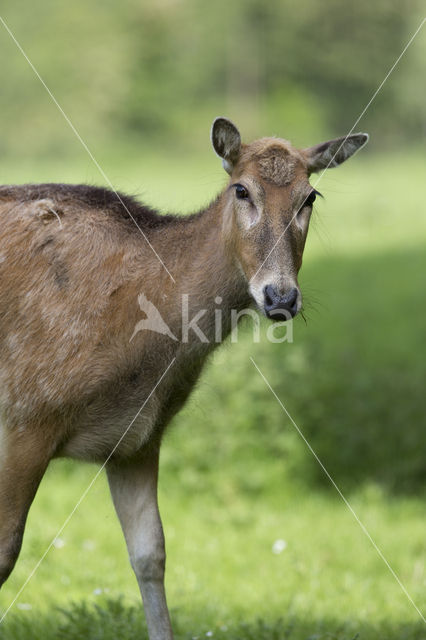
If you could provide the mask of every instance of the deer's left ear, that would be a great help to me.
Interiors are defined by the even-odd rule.
[[[313,173],[323,169],[335,167],[341,164],[367,143],[369,136],[365,133],[356,133],[348,136],[339,138],[324,142],[309,148],[304,149],[303,152],[307,160],[308,168],[309,173]]]
[[[231,174],[234,167],[238,160],[241,149],[241,136],[236,126],[229,120],[223,117],[219,117],[214,120],[211,131],[211,139],[213,147],[218,156],[222,158],[222,164],[226,171]]]

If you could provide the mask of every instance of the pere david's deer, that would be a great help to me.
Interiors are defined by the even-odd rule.
[[[366,143],[368,136],[362,132],[298,151],[283,139],[264,138],[242,145],[238,129],[227,119],[217,118],[212,126],[212,144],[231,180],[207,209],[188,217],[161,215],[130,198],[100,188],[81,185],[47,184],[0,187],[0,407],[0,585],[9,577],[20,550],[27,513],[50,459],[63,456],[105,464],[112,495],[142,595],[150,640],[170,640],[172,636],[164,589],[165,545],[156,496],[160,442],[167,425],[187,399],[211,350],[217,345],[213,317],[220,298],[223,321],[222,339],[229,333],[231,310],[240,310],[253,303],[268,317],[280,320],[295,316],[303,305],[297,279],[316,192],[307,180],[311,173],[340,164]],[[142,293],[168,325],[168,331],[134,331],[143,316],[137,303]],[[199,314],[198,325],[208,341],[192,332],[182,341],[181,296],[188,295],[191,317]]]

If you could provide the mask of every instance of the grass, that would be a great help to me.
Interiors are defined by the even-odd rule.
[[[328,172],[318,186],[327,200],[318,204],[306,250],[301,280],[306,297],[308,323],[295,322],[293,344],[252,343],[249,326],[245,328],[237,345],[227,344],[215,354],[195,394],[165,438],[162,453],[160,499],[168,550],[167,591],[177,638],[212,637],[227,639],[288,640],[418,640],[426,638],[425,624],[319,466],[249,360],[253,357],[351,504],[424,616],[426,611],[424,382],[425,301],[423,293],[426,228],[423,206],[421,157],[413,152],[390,157],[359,156],[340,169]],[[0,627],[0,639],[146,638],[135,584],[104,476],[100,477]],[[165,161],[161,170],[160,154],[135,160],[119,149],[114,156],[100,153],[98,158],[112,180],[126,191],[139,192],[146,183],[145,199],[166,208],[191,211],[209,200],[224,182],[215,158]],[[58,460],[49,468],[30,513],[22,553],[12,576],[1,591],[0,608],[7,607],[96,472],[96,468]],[[100,182],[86,159],[74,162],[0,166],[0,181],[51,180]]]

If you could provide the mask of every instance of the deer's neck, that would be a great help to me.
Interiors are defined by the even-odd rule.
[[[229,242],[224,236],[223,221],[223,193],[209,207],[199,213],[170,226],[167,235],[167,247],[164,247],[163,254],[168,267],[175,280],[174,284],[169,277],[167,288],[173,305],[180,307],[182,321],[182,315],[188,314],[188,321],[201,314],[197,324],[209,340],[217,339],[218,323],[222,325],[221,332],[224,339],[231,328],[231,315],[250,304],[247,283]]]
[[[186,222],[188,231],[187,242],[187,255],[189,259],[186,265],[184,281],[190,286],[195,277],[198,282],[198,292],[205,301],[218,296],[223,298],[223,306],[239,307],[246,302],[247,294],[247,282],[233,250],[231,238],[226,238],[223,221],[224,213],[223,193],[208,208],[195,216],[189,218]]]

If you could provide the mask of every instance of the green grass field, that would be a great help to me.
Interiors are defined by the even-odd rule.
[[[214,355],[192,399],[173,423],[163,443],[160,482],[160,500],[168,551],[167,582],[168,598],[177,639],[211,637],[227,640],[425,640],[426,624],[333,486],[251,362],[253,357],[421,612],[426,616],[425,405],[425,301],[424,291],[426,223],[423,204],[424,158],[416,152],[379,157],[365,153],[325,175],[316,187],[327,197],[316,206],[300,279],[306,300],[307,323],[297,317],[292,344],[270,344],[265,338],[253,345],[249,325],[241,330],[238,344],[227,344]],[[1,640],[147,638],[136,582],[129,566],[124,543],[103,475],[97,481],[0,626]],[[216,157],[162,159],[160,151],[153,157],[136,158],[121,150],[97,156],[114,185],[167,209],[187,212],[206,204],[225,182]],[[30,513],[22,553],[12,576],[1,591],[0,608],[5,611],[95,474],[97,467],[56,460],[46,475]],[[0,163],[0,182],[47,181],[103,182],[88,158],[83,155],[75,161]]]

